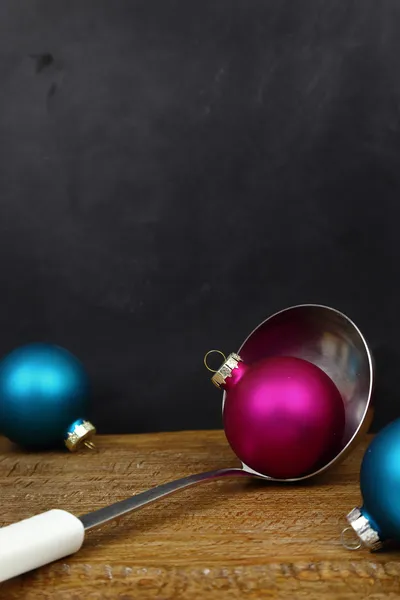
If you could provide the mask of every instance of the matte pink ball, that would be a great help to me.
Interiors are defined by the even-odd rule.
[[[263,475],[284,479],[299,477],[318,469],[331,460],[340,449],[345,425],[345,412],[342,397],[332,380],[318,367],[305,360],[289,357],[275,357],[262,360],[251,366],[240,363],[225,384],[226,395],[223,414],[225,433],[234,452],[244,464]]]

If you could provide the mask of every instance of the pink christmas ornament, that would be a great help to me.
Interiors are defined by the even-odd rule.
[[[330,377],[318,367],[306,360],[290,357],[274,357],[261,360],[251,365],[246,365],[238,355],[232,353],[213,378],[214,383],[226,391],[223,415],[225,433],[234,452],[245,465],[260,474],[279,479],[296,478],[316,470],[329,462],[340,451],[345,425],[345,410],[341,395]]]

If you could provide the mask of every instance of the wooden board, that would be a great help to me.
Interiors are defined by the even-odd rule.
[[[341,546],[340,535],[346,513],[359,503],[358,470],[366,442],[341,465],[317,481],[301,485],[273,485],[245,479],[215,481],[184,491],[152,505],[114,524],[88,534],[84,547],[78,554],[0,585],[0,598],[6,600],[130,600],[153,599],[164,600],[239,599],[320,600],[387,599],[400,598],[400,553],[395,551],[373,554],[366,550],[348,551]],[[78,454],[60,453],[29,454],[13,447],[4,439],[0,443],[1,526],[51,508],[60,507],[80,515],[166,481],[200,471],[237,465],[221,431],[97,437],[97,451]]]

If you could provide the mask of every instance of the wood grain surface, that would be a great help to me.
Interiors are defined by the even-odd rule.
[[[360,502],[358,472],[366,441],[342,464],[319,479],[303,485],[274,485],[250,479],[236,479],[216,481],[183,491],[149,506],[118,522],[88,533],[84,546],[78,554],[0,585],[0,598],[6,600],[129,600],[156,599],[160,600],[243,599],[371,600],[400,598],[400,553],[394,550],[372,554],[364,549],[352,552],[341,547],[340,536],[346,513]],[[80,515],[172,479],[200,471],[238,465],[221,431],[97,437],[97,451],[79,453],[24,453],[4,440],[0,442],[1,526],[57,506]]]

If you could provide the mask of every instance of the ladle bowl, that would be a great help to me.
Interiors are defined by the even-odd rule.
[[[371,401],[374,377],[374,364],[368,344],[358,328],[347,316],[335,309],[323,305],[305,304],[291,307],[283,310],[266,319],[253,330],[237,352],[248,365],[264,358],[275,356],[291,356],[309,361],[319,367],[333,380],[342,396],[345,408],[345,430],[340,450],[332,460],[315,471],[298,478],[284,480],[296,482],[313,477],[327,470],[334,464],[344,459],[368,430],[372,420],[373,412]],[[254,471],[243,464],[243,469],[259,477],[272,479]],[[222,408],[227,397],[224,392]]]

